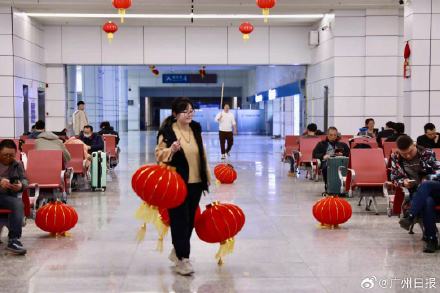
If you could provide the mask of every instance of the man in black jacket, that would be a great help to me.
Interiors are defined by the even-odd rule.
[[[381,148],[382,144],[382,139],[385,138],[385,139],[393,135],[394,133],[394,122],[390,121],[389,121],[385,124],[385,128],[383,128],[383,130],[379,132],[376,138],[378,144]]]
[[[424,130],[425,134],[418,137],[417,140],[417,145],[432,149],[433,148],[440,148],[440,141],[439,137],[440,137],[439,133],[436,132],[436,128],[434,124],[432,123],[428,123],[424,126]]]
[[[86,125],[80,135],[79,139],[85,143],[88,147],[88,150],[89,154],[90,154],[97,151],[104,151],[104,144],[103,140],[101,136],[95,133],[93,133],[93,127],[89,125]]]
[[[21,238],[23,221],[24,215],[24,211],[22,199],[18,196],[27,186],[28,182],[24,174],[23,165],[15,160],[17,148],[13,140],[5,139],[0,144],[0,209],[7,209],[11,211],[8,218],[9,224],[8,244],[6,248],[7,250],[19,255],[23,255],[26,254],[26,250],[19,240]]]
[[[313,151],[313,158],[321,160],[321,169],[326,189],[327,191],[327,160],[332,156],[344,156],[349,157],[350,150],[347,144],[338,141],[338,131],[336,127],[329,127],[327,133],[327,137],[325,141],[322,141],[317,144]]]

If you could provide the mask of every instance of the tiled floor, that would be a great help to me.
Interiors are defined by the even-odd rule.
[[[286,176],[288,166],[280,162],[281,141],[265,137],[247,136],[236,137],[231,161],[238,171],[238,180],[232,185],[213,185],[211,194],[202,199],[202,206],[214,200],[234,202],[242,207],[247,216],[245,227],[237,238],[235,252],[226,258],[224,266],[218,267],[214,258],[218,246],[204,243],[193,236],[191,257],[196,271],[194,277],[181,277],[174,274],[167,256],[170,249],[170,234],[165,241],[165,251],[161,254],[156,251],[156,232],[150,229],[144,242],[139,244],[134,240],[139,224],[134,218],[134,213],[140,201],[131,190],[129,182],[131,175],[137,167],[146,162],[154,162],[155,134],[131,132],[123,136],[121,162],[112,176],[105,193],[80,192],[72,195],[70,202],[79,212],[79,222],[69,238],[50,238],[30,221],[24,230],[23,242],[30,252],[24,257],[11,256],[2,250],[0,254],[0,292],[266,292],[440,292],[440,253],[429,255],[422,254],[421,232],[417,229],[415,235],[409,235],[397,225],[397,219],[386,217],[384,201],[380,201],[382,214],[378,216],[366,212],[351,199],[354,214],[350,221],[337,230],[323,230],[318,228],[311,212],[312,204],[320,198],[323,184]],[[217,135],[206,135],[205,139],[211,168],[219,161]],[[361,289],[361,281],[367,277],[384,280],[389,288],[392,281],[393,288],[380,290],[380,284],[376,281],[374,289]],[[435,278],[437,289],[414,289],[420,279]],[[412,289],[402,289],[401,281],[411,277]]]

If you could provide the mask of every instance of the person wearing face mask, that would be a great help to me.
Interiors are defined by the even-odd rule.
[[[192,120],[194,111],[193,104],[188,98],[176,98],[172,104],[172,115],[165,119],[160,128],[157,137],[157,145],[155,151],[157,162],[165,163],[176,168],[177,173],[182,177],[186,184],[188,192],[186,199],[182,205],[168,210],[170,219],[172,242],[174,247],[169,257],[170,260],[175,263],[175,269],[176,273],[186,276],[193,274],[194,270],[189,259],[190,255],[190,240],[194,225],[195,212],[199,204],[202,192],[208,191],[208,187],[210,184],[210,174],[205,150],[203,144],[201,133],[202,132],[200,124]]]
[[[13,140],[5,139],[0,144],[0,209],[6,209],[11,210],[11,214],[9,214],[9,232],[8,236],[9,240],[6,249],[11,252],[18,255],[22,255],[26,254],[26,250],[23,246],[19,239],[21,238],[24,213],[24,209],[22,199],[17,196],[27,187],[28,182],[25,176],[22,164],[15,160],[17,148]]]
[[[338,141],[338,131],[336,127],[329,127],[327,132],[327,136],[326,140],[318,143],[314,149],[312,154],[313,158],[322,161],[320,166],[324,181],[325,185],[325,189],[327,190],[327,160],[332,156],[343,156],[348,157],[350,152],[348,145],[342,142]]]
[[[85,125],[82,132],[79,138],[83,143],[87,145],[88,150],[89,154],[90,154],[97,151],[104,151],[104,144],[103,140],[101,136],[95,133],[93,133],[93,127],[89,125]]]
[[[409,210],[399,222],[400,226],[406,230],[409,230],[416,217],[422,218],[424,227],[424,238],[426,241],[423,251],[426,253],[434,253],[438,247],[437,231],[435,218],[436,218],[435,206],[440,204],[440,181],[426,180],[430,174],[434,174],[440,167],[439,163],[436,159],[432,150],[415,145],[412,139],[406,135],[402,135],[396,141],[397,147],[397,151],[391,155],[391,169],[390,178],[395,185],[407,188],[410,193],[411,206]]]

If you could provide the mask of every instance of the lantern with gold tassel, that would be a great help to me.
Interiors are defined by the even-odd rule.
[[[110,43],[114,37],[114,33],[118,30],[118,26],[114,23],[111,21],[107,21],[103,26],[103,31],[107,33],[107,37],[109,41]]]
[[[262,9],[262,12],[264,16],[264,22],[267,23],[270,9],[274,7],[276,3],[276,0],[256,0],[258,7]]]
[[[248,22],[245,22],[241,24],[239,28],[240,31],[243,35],[243,40],[248,41],[250,37],[250,32],[251,34],[254,28],[252,24]]]
[[[155,65],[150,65],[149,68],[152,74],[157,77],[157,75],[158,77],[160,73],[159,71],[156,67]]]
[[[152,223],[159,231],[162,223],[159,214],[159,208],[168,209],[175,208],[183,203],[187,195],[187,188],[184,181],[174,168],[166,165],[146,165],[139,168],[134,174],[132,178],[132,187],[136,194],[144,201],[140,206],[136,212],[135,217],[144,223],[138,233],[137,239],[140,241],[145,237],[147,223]]]
[[[118,14],[120,15],[121,19],[121,23],[124,23],[124,18],[126,13],[126,9],[130,8],[132,3],[132,1],[130,0],[112,0],[113,5],[117,10],[118,8]]]
[[[316,220],[320,222],[321,227],[328,227],[332,229],[336,228],[350,219],[352,215],[352,210],[351,206],[348,201],[345,200],[336,196],[329,196],[322,199],[315,203],[312,210],[313,215]]]
[[[237,173],[234,168],[231,164],[221,163],[214,168],[214,174],[216,178],[220,183],[225,184],[232,184],[237,178]]]
[[[242,210],[237,205],[217,202],[214,202],[206,206],[206,210],[201,214],[195,225],[195,229],[198,236],[201,240],[210,243],[220,243],[219,249],[215,257],[218,261],[219,265],[223,264],[223,258],[227,255],[233,252],[235,243],[234,238],[242,228],[245,222],[245,216]]]
[[[38,209],[36,215],[35,222],[36,226],[44,231],[49,232],[54,236],[59,235],[66,236],[68,231],[76,225],[78,221],[78,216],[74,208],[70,206],[59,201],[55,201],[47,204]]]

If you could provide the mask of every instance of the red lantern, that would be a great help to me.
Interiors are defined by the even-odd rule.
[[[132,3],[132,1],[130,0],[112,0],[113,5],[117,10],[118,8],[118,14],[120,15],[121,19],[121,23],[124,23],[124,17],[126,13],[126,9],[130,8]]]
[[[234,246],[234,236],[237,235],[244,225],[245,221],[245,216],[242,210],[237,206],[233,204],[226,204],[215,202],[206,206],[206,210],[202,213],[200,217],[196,222],[195,227],[198,237],[203,241],[210,243],[221,243],[219,250],[216,255],[216,259],[218,259],[220,265],[222,262],[222,257],[233,252]]]
[[[74,208],[70,206],[59,201],[51,202],[38,209],[36,214],[35,223],[38,227],[44,231],[49,232],[55,234],[62,234],[68,231],[73,228],[76,224],[78,220],[78,216]]]
[[[407,40],[404,50],[404,60],[403,77],[405,78],[409,78],[411,75],[410,67],[409,62],[409,58],[411,54],[411,50],[409,44],[409,43]]]
[[[261,8],[264,16],[264,22],[267,23],[268,21],[268,17],[270,9],[274,7],[276,3],[276,0],[256,0],[256,2],[259,8]]]
[[[226,184],[230,184],[234,182],[237,178],[237,174],[232,165],[224,163],[221,163],[214,168],[214,174],[216,178],[220,181],[220,183]]]
[[[183,203],[187,194],[187,188],[185,183],[179,174],[175,170],[174,168],[168,166],[152,165],[150,166],[145,166],[141,167],[142,171],[138,174],[134,183],[135,187],[135,192],[149,205],[169,209],[177,207]]]
[[[352,209],[350,204],[345,200],[338,197],[330,196],[322,199],[317,202],[313,207],[312,211],[315,218],[323,225],[328,225],[333,228],[337,227],[350,219],[352,214]]]
[[[103,28],[103,31],[107,33],[107,36],[110,43],[114,37],[114,33],[118,30],[118,26],[114,23],[111,21],[109,21],[105,23],[102,28]]]
[[[160,73],[158,69],[153,65],[149,66],[149,68],[150,70],[154,76],[159,76]]]
[[[202,79],[206,76],[206,73],[205,66],[202,66],[199,71],[199,73]]]
[[[248,40],[250,38],[250,34],[253,30],[254,28],[252,24],[248,22],[245,22],[240,25],[239,29],[243,35],[243,40]]]

